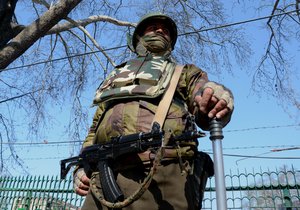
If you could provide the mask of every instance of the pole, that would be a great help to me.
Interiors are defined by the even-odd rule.
[[[224,167],[223,160],[222,143],[222,139],[224,138],[222,130],[223,126],[221,122],[215,119],[211,119],[209,126],[210,134],[210,139],[212,142],[213,150],[214,168],[215,178],[216,194],[217,206],[217,210],[227,210],[227,204],[226,193],[225,182]]]

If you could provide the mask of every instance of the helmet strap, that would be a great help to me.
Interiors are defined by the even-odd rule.
[[[145,56],[150,53],[146,47],[144,47],[148,45],[147,44],[138,34],[137,36],[137,41],[138,39],[137,45],[134,52],[138,55],[141,56]]]
[[[132,44],[132,36],[128,31],[126,35],[127,41],[127,45],[130,50],[135,53],[135,50]]]

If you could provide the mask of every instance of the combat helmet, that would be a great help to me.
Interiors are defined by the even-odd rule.
[[[171,41],[172,51],[174,48],[175,44],[177,40],[177,27],[175,22],[168,16],[164,14],[160,13],[151,13],[142,17],[140,21],[138,23],[134,31],[132,38],[132,45],[135,51],[138,41],[138,36],[141,36],[141,34],[148,24],[155,20],[159,20],[165,23],[168,28],[170,32]]]

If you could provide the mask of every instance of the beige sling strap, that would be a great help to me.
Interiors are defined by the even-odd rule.
[[[162,99],[159,104],[153,120],[152,123],[152,124],[155,122],[159,123],[160,127],[162,128],[166,117],[170,107],[171,103],[172,100],[182,71],[184,67],[183,65],[176,65],[175,70],[173,74],[169,85]]]

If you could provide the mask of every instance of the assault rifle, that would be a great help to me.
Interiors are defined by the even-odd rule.
[[[143,132],[124,136],[113,137],[109,143],[98,144],[87,147],[83,149],[80,155],[66,159],[61,160],[60,164],[61,166],[61,179],[65,179],[66,176],[72,166],[79,165],[86,167],[87,166],[96,165],[100,175],[100,180],[102,187],[104,196],[108,202],[116,202],[121,201],[125,198],[123,194],[116,182],[111,168],[109,163],[122,155],[132,153],[139,153],[144,152],[150,148],[158,148],[162,145],[162,141],[164,133],[160,128],[159,124],[155,122],[153,126],[151,131],[147,133]],[[180,141],[194,139],[201,137],[206,134],[195,131],[196,132],[189,131],[173,139],[176,141]]]

